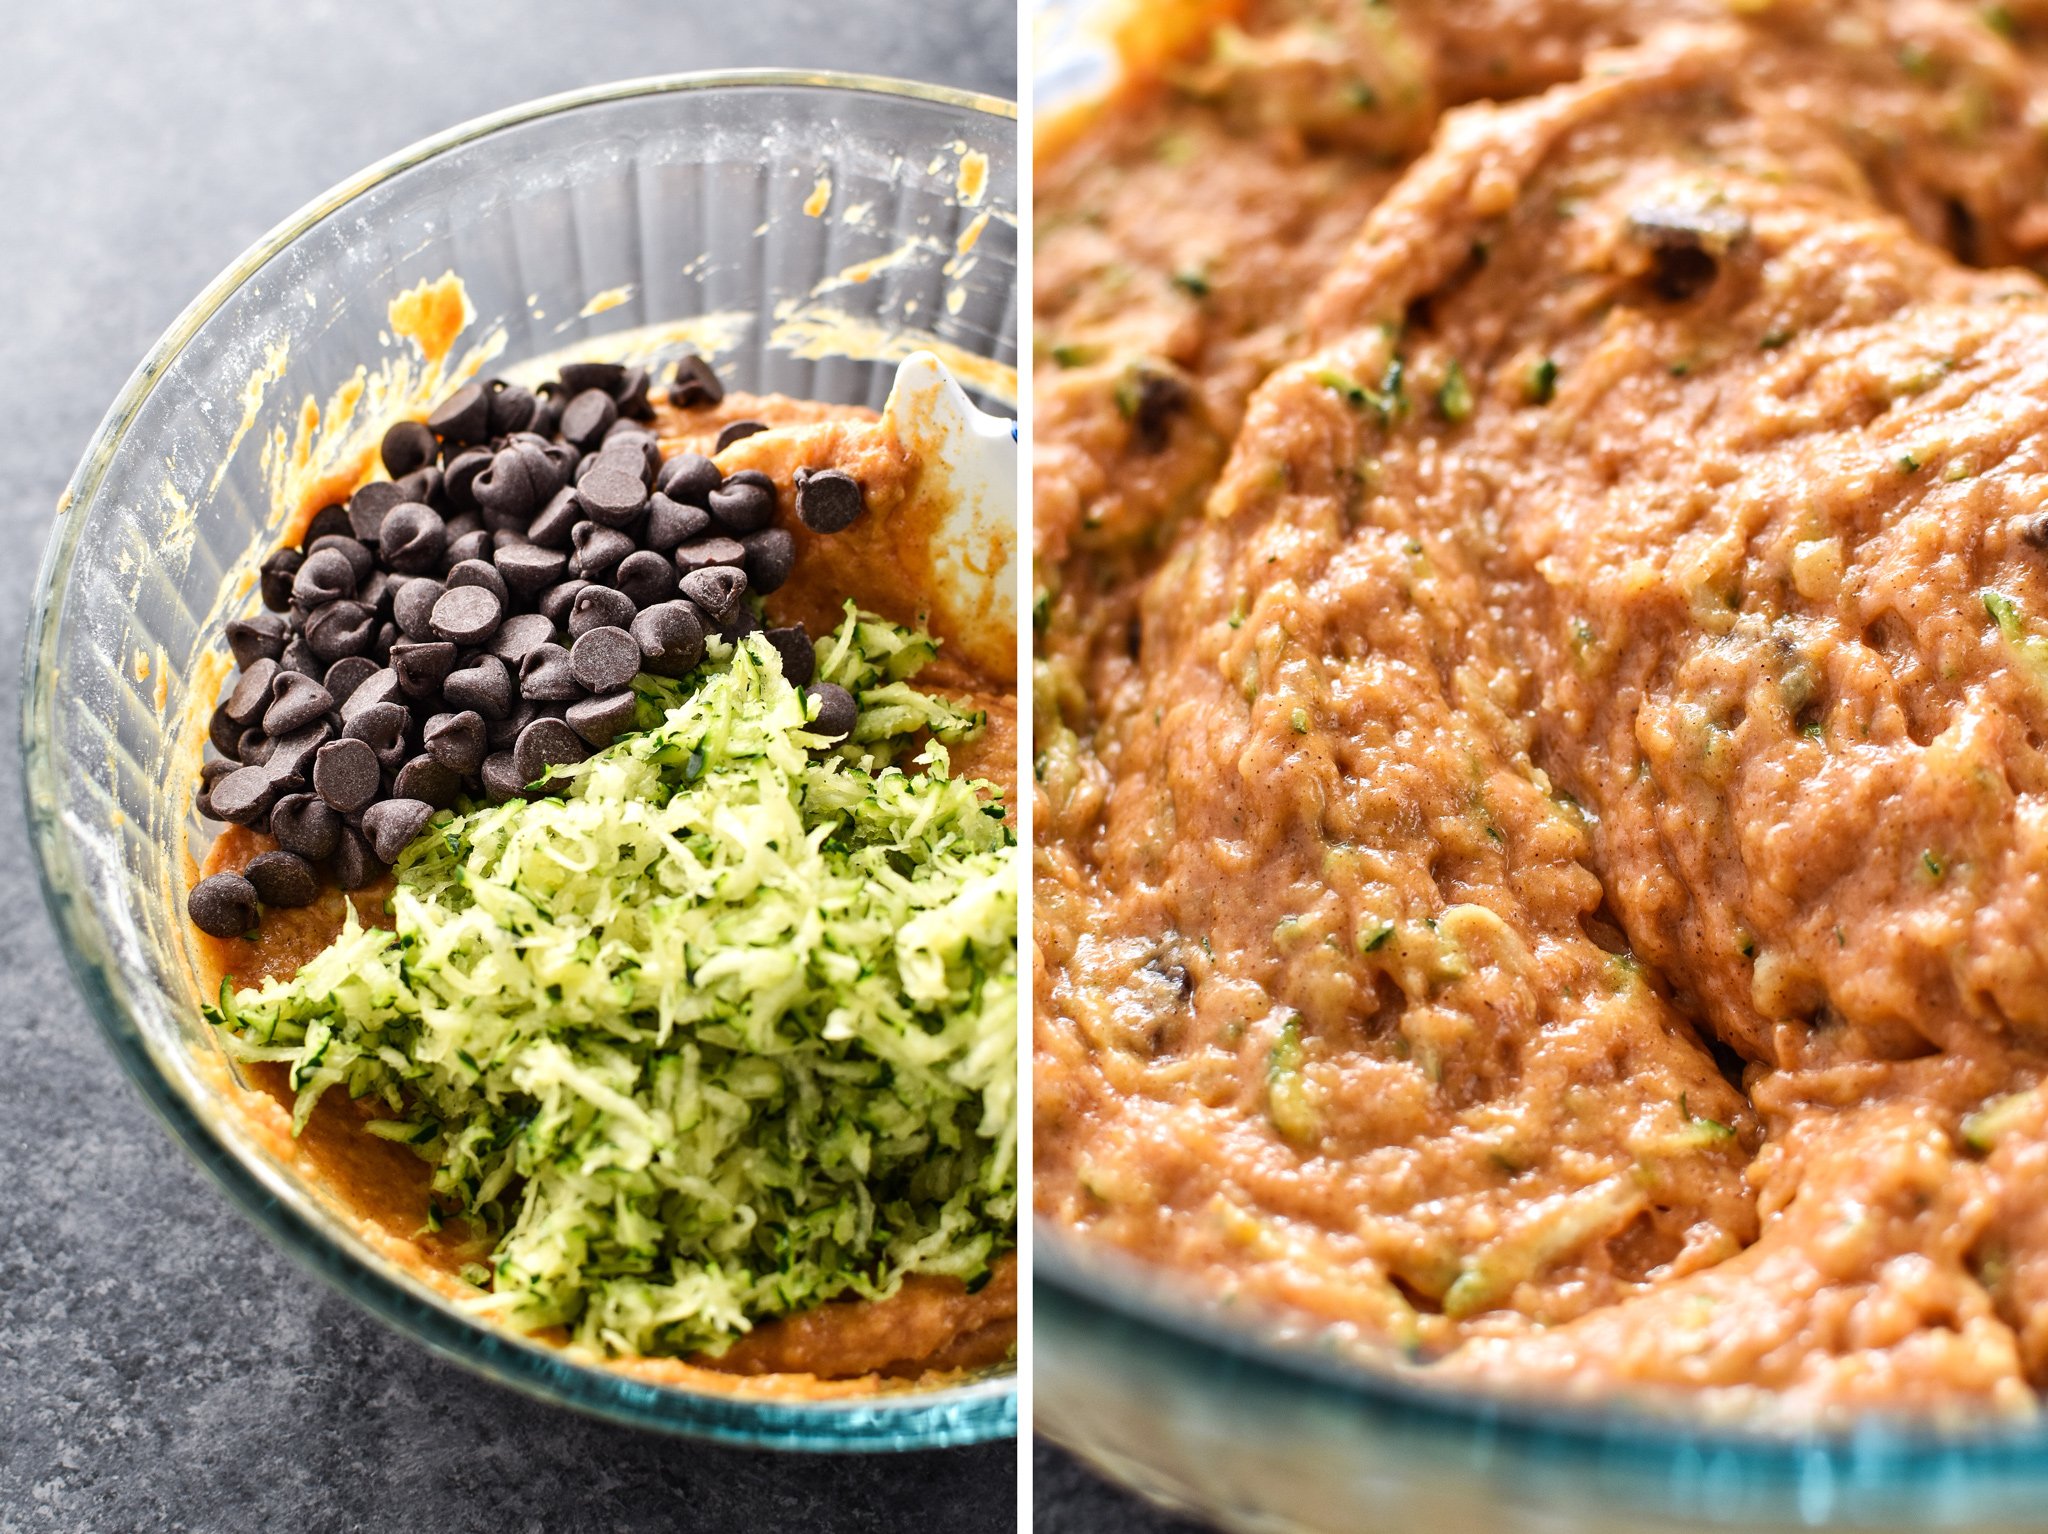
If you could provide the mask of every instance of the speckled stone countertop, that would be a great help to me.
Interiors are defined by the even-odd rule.
[[[831,1459],[753,1454],[636,1434],[532,1403],[478,1381],[382,1329],[266,1243],[184,1155],[125,1083],[73,990],[35,891],[19,803],[17,650],[0,667],[0,865],[14,900],[0,931],[0,1531],[434,1530],[981,1531],[1016,1527],[1014,1444],[920,1455]],[[481,112],[580,84],[676,69],[760,65],[822,66],[925,78],[1013,96],[1017,80],[1013,0],[760,0],[716,6],[689,0],[501,0],[464,6],[373,0],[171,0],[159,5],[70,0],[0,7],[0,539],[0,630],[17,646],[54,503],[102,412],[146,348],[211,277],[262,231],[333,182],[419,136]]]

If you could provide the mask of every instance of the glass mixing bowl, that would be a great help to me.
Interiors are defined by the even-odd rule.
[[[736,387],[878,406],[903,352],[934,343],[996,396],[1016,352],[1017,126],[1013,104],[924,85],[828,74],[747,72],[654,78],[549,98],[462,126],[405,150],[327,193],[260,240],[186,309],[119,393],[71,482],[44,560],[28,645],[23,736],[27,813],[47,901],[82,992],[122,1064],[177,1135],[266,1232],[369,1310],[446,1356],[512,1387],[630,1423],[747,1444],[803,1449],[898,1449],[966,1443],[1015,1433],[1015,1373],[849,1399],[808,1402],[645,1384],[477,1322],[373,1251],[336,1206],[256,1142],[216,1085],[219,1051],[203,1024],[182,900],[190,755],[187,685],[222,641],[209,611],[275,540],[268,471],[307,398],[326,399],[356,371],[405,354],[386,317],[391,297],[453,269],[476,312],[464,342],[503,327],[502,366],[609,337],[621,349],[709,314],[720,375]]]
[[[1093,1249],[1042,1223],[1033,1237],[1033,1426],[1113,1479],[1159,1502],[1249,1534],[1653,1534],[1713,1529],[1784,1530],[1820,1528],[2019,1530],[2048,1528],[2048,1429],[2023,1424],[1938,1427],[1897,1417],[1806,1428],[1704,1418],[1691,1402],[1569,1402],[1433,1385],[1413,1371],[1343,1362],[1241,1312],[1214,1307],[1164,1273]],[[1099,0],[1037,0],[1033,74],[1040,117],[1088,98],[1113,76],[1113,64],[1091,25],[1106,10]]]

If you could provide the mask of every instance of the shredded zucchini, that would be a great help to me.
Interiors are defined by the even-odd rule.
[[[712,661],[681,683],[641,677],[643,728],[571,770],[565,796],[444,814],[399,860],[391,931],[348,924],[292,981],[224,994],[208,1015],[240,1058],[288,1062],[300,1126],[330,1088],[381,1104],[371,1132],[410,1144],[431,1166],[436,1217],[470,1216],[498,1238],[475,1310],[523,1330],[563,1326],[577,1342],[615,1354],[716,1353],[753,1324],[845,1294],[884,1297],[913,1271],[980,1281],[1015,1231],[1016,866],[1014,836],[980,785],[951,776],[943,741],[971,735],[979,718],[906,685],[934,651],[929,639],[850,611],[846,624],[818,644],[818,675],[850,688],[864,710],[853,742],[825,752],[765,639],[715,647]],[[884,748],[915,728],[934,739],[906,773]]]

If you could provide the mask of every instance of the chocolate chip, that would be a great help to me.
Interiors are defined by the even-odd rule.
[[[815,648],[803,624],[766,630],[765,637],[779,657],[783,676],[794,687],[806,687],[813,679],[815,668]]]
[[[390,620],[397,582],[402,582],[406,577],[393,577],[380,570],[376,570],[359,587],[356,599],[371,608],[381,622]]]
[[[431,624],[433,610],[446,590],[444,582],[422,576],[403,580],[393,596],[392,612],[395,623],[406,638],[416,641],[424,641],[433,638]]]
[[[422,753],[411,758],[398,771],[392,785],[393,797],[399,801],[417,800],[430,805],[437,809],[451,807],[460,793],[461,779],[459,774],[430,754]]]
[[[340,712],[345,723],[372,707],[397,703],[403,694],[396,673],[388,667],[379,668],[355,686],[341,703]]]
[[[351,498],[347,507],[351,535],[364,544],[375,545],[381,541],[382,522],[392,509],[405,501],[405,492],[392,481],[375,481],[360,487]]]
[[[343,706],[359,687],[379,671],[378,665],[366,657],[344,657],[329,668],[323,680],[323,685],[334,700],[337,707]]]
[[[540,613],[546,616],[556,628],[566,628],[576,597],[592,583],[579,579],[571,579],[548,588],[539,598],[536,604]]]
[[[503,608],[509,607],[511,599],[510,591],[503,578],[494,565],[482,560],[469,560],[451,568],[446,577],[445,584],[450,591],[466,587],[476,587],[490,592]]]
[[[369,649],[377,628],[374,610],[358,602],[341,600],[328,603],[311,613],[306,620],[303,634],[307,647],[318,661],[327,665],[346,656],[360,654]]]
[[[574,394],[563,410],[560,431],[562,436],[579,449],[589,451],[595,448],[618,416],[616,403],[607,391],[591,388]]]
[[[296,549],[280,548],[265,559],[259,568],[259,589],[263,605],[272,611],[284,612],[291,603],[293,582],[305,556]]]
[[[504,384],[489,395],[489,422],[490,434],[501,436],[529,430],[540,410],[540,402],[532,390],[517,384]]]
[[[609,626],[623,628],[630,626],[640,605],[622,590],[586,584],[576,597],[564,626],[572,638],[578,638],[595,629]],[[670,578],[672,589],[674,582],[672,572]]]
[[[490,436],[490,401],[483,384],[473,381],[461,386],[429,415],[426,423],[433,432],[444,439],[461,443],[473,443],[485,440]]]
[[[260,767],[267,763],[273,743],[259,725],[243,730],[237,745],[236,753],[241,761],[247,765]]]
[[[345,825],[340,830],[331,868],[336,883],[343,891],[353,891],[366,887],[384,876],[386,868],[375,856],[367,841],[355,828]]]
[[[287,643],[278,663],[282,669],[316,677],[323,676],[331,663],[324,661],[315,653],[303,632],[294,632]]]
[[[273,681],[270,694],[271,700],[263,715],[262,724],[265,731],[274,737],[283,736],[322,719],[336,706],[336,701],[325,686],[309,677],[296,673],[280,672]]]
[[[640,654],[638,643],[624,627],[605,626],[591,629],[576,639],[570,650],[571,667],[576,680],[591,693],[606,694],[628,687],[639,670]]]
[[[736,442],[769,430],[767,423],[751,419],[731,422],[719,432],[715,442],[714,453],[721,453]]]
[[[630,689],[609,695],[582,700],[569,706],[564,721],[593,749],[602,750],[634,725],[637,713],[637,697]]]
[[[674,678],[686,676],[701,662],[704,651],[704,626],[698,609],[689,601],[677,600],[657,604],[642,611],[633,620],[630,631],[641,651],[643,669],[658,675]]]
[[[658,491],[649,501],[646,521],[639,537],[644,550],[670,555],[679,545],[700,537],[710,531],[713,525],[710,513],[698,505],[686,504]]]
[[[259,765],[243,766],[228,774],[210,789],[209,797],[217,814],[223,819],[239,825],[252,826],[262,823],[278,795],[276,786],[267,772]]]
[[[626,377],[626,369],[623,363],[606,361],[583,361],[564,364],[558,375],[563,391],[572,398],[588,391],[595,390],[610,395],[616,394]]]
[[[310,860],[319,860],[331,854],[337,845],[342,822],[338,811],[315,793],[297,793],[279,799],[272,809],[268,825],[269,833],[284,850]]]
[[[680,579],[681,594],[700,608],[714,625],[723,625],[735,615],[748,589],[747,577],[742,569],[722,565],[689,572]]]
[[[588,580],[603,580],[636,546],[626,533],[588,521],[576,526],[573,537],[575,551],[569,562],[570,573]]]
[[[450,573],[459,565],[472,562],[489,564],[495,547],[494,533],[486,529],[478,528],[458,536],[452,536],[443,554],[443,573]]]
[[[319,799],[336,812],[349,814],[367,807],[381,789],[381,768],[376,749],[370,741],[357,737],[348,737],[322,745],[313,759],[312,786]],[[382,705],[372,720],[359,722],[382,730],[391,717],[381,711],[387,708],[397,715],[396,705]],[[402,735],[402,723],[397,733]]]
[[[333,737],[333,727],[324,719],[318,719],[287,734],[272,735],[263,767],[282,795],[305,790],[315,752]]]
[[[391,665],[398,678],[401,691],[410,699],[425,700],[437,697],[444,681],[454,668],[458,648],[453,642],[443,641],[416,642],[403,641],[392,648]]]
[[[482,766],[480,775],[487,795],[493,803],[502,803],[519,796],[525,785],[519,777],[513,754],[508,750],[501,750],[487,757]]]
[[[209,741],[224,758],[234,759],[238,757],[239,741],[244,729],[243,725],[233,719],[227,711],[226,703],[217,705],[210,718],[208,735]]]
[[[718,627],[717,632],[727,643],[736,644],[750,635],[763,632],[763,624],[751,605],[743,603],[736,608],[732,617]]]
[[[658,436],[634,422],[621,419],[608,433],[598,455],[600,462],[638,477],[644,487],[650,490],[662,462]]]
[[[797,517],[810,530],[823,534],[837,534],[857,521],[867,509],[864,492],[858,482],[842,470],[828,469],[813,471],[799,469],[793,477]]]
[[[487,448],[472,448],[459,453],[448,462],[443,474],[443,495],[449,510],[455,514],[475,514],[481,510],[473,494],[474,481],[492,464],[494,456]]]
[[[486,732],[487,747],[493,752],[510,750],[520,732],[536,718],[541,717],[539,706],[529,701],[519,700],[511,711],[500,719],[487,721]]]
[[[277,662],[262,657],[243,671],[221,708],[240,727],[246,728],[255,723],[269,706],[271,689],[281,669]]]
[[[430,505],[439,511],[445,506],[444,471],[437,465],[429,464],[394,481],[402,499]]]
[[[519,662],[519,690],[522,697],[534,702],[573,701],[583,696],[583,689],[577,681],[571,665],[569,652],[557,644],[545,643],[530,649]]]
[[[722,402],[725,390],[716,373],[702,357],[692,353],[683,356],[676,364],[669,391],[670,403],[679,408],[698,408],[715,406]]]
[[[423,743],[426,753],[450,772],[466,776],[477,771],[486,753],[486,730],[484,718],[474,710],[436,714],[428,720],[423,730]]]
[[[622,415],[639,420],[652,420],[654,412],[649,401],[650,379],[645,368],[635,367],[628,370],[622,383],[614,392]]]
[[[555,630],[553,621],[538,613],[514,615],[504,621],[489,646],[490,653],[507,664],[516,666],[534,649],[552,640]]]
[[[613,573],[613,581],[619,593],[628,598],[634,610],[673,598],[678,592],[678,574],[670,558],[661,553],[643,549],[627,556]]]
[[[323,508],[310,519],[300,538],[300,549],[309,554],[316,543],[329,536],[351,534],[352,527],[346,505],[340,503]]]
[[[568,563],[567,557],[560,551],[531,544],[521,544],[495,549],[492,561],[516,598],[528,601],[564,578]]]
[[[696,571],[722,566],[743,566],[746,551],[738,541],[725,536],[712,536],[697,539],[679,546],[674,552],[673,560],[679,572],[685,576]]]
[[[382,563],[390,572],[416,576],[425,575],[438,568],[446,545],[446,525],[439,514],[427,506],[412,502],[400,502],[385,516],[379,538],[379,552]]]
[[[329,548],[308,555],[294,578],[292,596],[299,607],[310,610],[335,600],[354,597],[357,585],[357,577],[348,560],[339,551]]]
[[[565,721],[551,718],[538,718],[522,730],[513,749],[514,766],[524,786],[539,783],[554,766],[573,765],[586,759],[590,752],[581,737]]]
[[[252,885],[263,904],[280,908],[295,908],[310,905],[318,895],[319,883],[313,869],[304,858],[290,851],[278,850],[263,853],[250,861],[243,871],[245,879]]]
[[[406,756],[406,735],[410,722],[410,713],[404,706],[394,703],[380,703],[344,722],[343,740],[359,741],[371,749],[380,766],[396,767]],[[317,775],[318,759],[316,754],[315,770]]]
[[[451,673],[443,685],[443,699],[453,710],[473,712],[486,721],[503,718],[513,707],[515,691],[511,675],[504,661],[495,655],[483,654],[475,657]]]
[[[306,550],[309,563],[325,552],[338,553],[348,561],[358,595],[377,572],[375,556],[369,547],[353,537],[346,535],[326,535],[310,543]]]
[[[575,489],[590,520],[606,528],[626,529],[638,521],[648,504],[648,490],[639,474],[626,472],[607,463],[601,457],[596,469],[585,476]]]
[[[395,623],[386,621],[379,626],[366,655],[374,659],[381,665],[386,663],[392,646],[400,640],[402,636]]]
[[[362,829],[371,849],[380,861],[387,864],[394,863],[407,846],[425,829],[434,812],[434,807],[424,801],[400,797],[383,800],[370,806],[363,814]]]
[[[578,489],[566,486],[556,492],[527,528],[529,542],[548,548],[565,550],[571,546],[574,527],[586,517]]]
[[[712,517],[725,532],[738,536],[760,531],[772,523],[775,511],[775,497],[772,486],[753,482],[758,476],[755,471],[745,471],[745,477],[739,474],[729,477],[721,488],[711,493],[709,510]]]
[[[494,530],[508,528],[524,529],[545,502],[541,485],[535,482],[534,465],[538,464],[544,474],[550,471],[546,458],[519,447],[507,447],[494,455],[488,468],[473,480],[471,492],[486,519],[486,525]],[[550,487],[547,492],[550,496],[557,487]]]
[[[415,421],[402,421],[388,428],[382,440],[380,452],[383,464],[392,480],[397,480],[432,462],[437,453],[438,445],[431,429],[423,423]]]
[[[764,596],[776,591],[785,583],[793,568],[795,556],[794,536],[784,528],[770,528],[749,535],[741,540],[745,553],[743,568],[746,572],[750,589]]]
[[[806,727],[809,732],[836,743],[850,735],[858,721],[858,708],[851,694],[844,688],[832,683],[812,683],[804,689],[809,700],[807,711],[810,721]]]
[[[200,880],[188,894],[188,915],[194,926],[214,937],[227,938],[240,936],[254,929],[258,920],[258,893],[249,880],[237,874],[222,873]]]
[[[466,648],[484,644],[496,631],[504,616],[504,604],[497,592],[484,585],[451,585],[434,607],[431,623],[436,636]],[[498,573],[485,566],[492,576]]]

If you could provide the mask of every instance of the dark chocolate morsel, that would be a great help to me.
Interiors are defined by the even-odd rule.
[[[528,543],[499,547],[494,551],[493,562],[516,599],[530,600],[548,587],[561,581],[567,572],[568,558],[560,551]]]
[[[426,802],[401,797],[383,800],[370,806],[363,814],[362,830],[377,858],[387,864],[393,863],[404,850],[426,827],[434,812],[434,807]]]
[[[464,563],[489,563],[495,546],[495,536],[490,530],[479,527],[457,536],[452,534],[452,522],[450,528],[451,536],[443,554],[443,576]]]
[[[467,444],[486,440],[490,434],[490,401],[484,385],[472,380],[458,388],[429,415],[426,423],[433,432],[444,439]]]
[[[639,538],[644,550],[669,555],[681,544],[699,538],[712,529],[712,519],[708,511],[699,506],[678,501],[658,491],[649,501],[647,517]]]
[[[263,822],[278,795],[275,783],[260,765],[242,767],[226,775],[210,789],[209,796],[217,815],[222,819],[244,826],[256,826]]]
[[[457,655],[457,645],[447,641],[401,641],[392,648],[391,666],[406,697],[417,701],[438,697],[442,684],[453,669]]]
[[[439,568],[446,545],[446,525],[442,517],[430,507],[414,502],[400,502],[385,516],[380,534],[379,556],[386,569],[394,573],[417,576],[426,575]]]
[[[219,873],[200,880],[188,894],[188,915],[194,926],[215,938],[239,937],[252,930],[258,922],[258,894],[251,882],[239,874]]]
[[[581,737],[564,720],[544,717],[535,720],[521,732],[513,748],[514,764],[524,786],[535,785],[548,776],[551,767],[576,764],[587,758],[589,750]]]
[[[484,718],[476,712],[465,710],[434,715],[427,721],[423,731],[423,743],[426,753],[445,768],[459,776],[465,776],[478,770],[486,753],[486,731]]]
[[[534,476],[534,462],[538,463],[545,474],[549,466],[545,458],[524,448],[509,445],[495,454],[488,468],[472,482],[471,492],[486,519],[486,525],[494,529],[516,528],[524,529],[544,502]]]
[[[300,548],[309,555],[314,545],[326,537],[338,535],[348,535],[353,531],[347,505],[337,503],[321,509],[310,519],[300,539]]]
[[[577,525],[573,535],[574,551],[569,563],[570,574],[587,580],[603,580],[636,546],[626,533],[588,521]]]
[[[799,470],[794,477],[795,504],[799,520],[812,531],[823,534],[837,534],[852,525],[866,510],[865,494],[858,482],[841,469]]]
[[[451,807],[461,790],[461,775],[429,753],[421,753],[406,761],[396,773],[392,787],[393,796],[398,801],[415,800],[426,803],[438,809]]]
[[[715,626],[722,626],[734,616],[748,590],[747,578],[743,570],[729,565],[721,565],[690,572],[680,579],[681,594],[701,609]]]
[[[615,395],[626,378],[626,366],[620,362],[598,361],[582,361],[564,364],[558,374],[563,393],[572,398],[592,389]]]
[[[592,583],[579,579],[569,579],[549,588],[541,594],[536,603],[539,612],[548,618],[556,628],[567,628],[575,599]]]
[[[604,434],[618,418],[616,403],[607,391],[592,388],[576,393],[565,406],[560,425],[561,436],[580,450],[591,451],[602,441]]]
[[[356,601],[338,600],[317,608],[306,620],[303,636],[310,651],[317,660],[328,665],[346,656],[360,654],[369,649],[376,632],[377,624],[374,610]]]
[[[627,370],[623,380],[613,392],[623,416],[639,420],[653,419],[653,411],[649,401],[649,376],[645,368],[634,367]]]
[[[366,808],[376,797],[381,787],[381,766],[375,746],[363,738],[345,738],[322,745],[315,756],[312,777],[313,791],[334,811],[347,815]],[[382,725],[387,717],[380,713],[375,722]],[[394,705],[382,705],[387,708],[397,711]]]
[[[335,600],[354,597],[358,580],[349,560],[337,550],[329,548],[308,555],[293,579],[293,599],[300,608],[313,609]]]
[[[500,750],[486,757],[481,769],[481,777],[487,795],[493,803],[502,803],[520,795],[525,785],[519,778],[513,754],[510,750]]]
[[[259,569],[259,588],[263,606],[275,612],[284,612],[291,603],[294,578],[305,557],[298,549],[280,548],[265,559]]]
[[[488,648],[491,654],[507,664],[516,666],[535,648],[552,640],[555,629],[553,621],[541,613],[516,614],[502,623]]]
[[[416,421],[401,421],[388,428],[381,442],[381,458],[387,473],[395,481],[431,463],[436,455],[438,448],[433,432],[426,424]]]
[[[696,571],[722,566],[743,566],[746,551],[738,541],[729,537],[715,535],[696,539],[678,546],[673,555],[673,560],[680,574],[687,575]]]
[[[433,637],[431,626],[432,612],[446,589],[443,582],[424,576],[402,580],[393,597],[392,613],[396,625],[406,638],[416,641],[424,641]]]
[[[379,667],[367,657],[344,657],[330,667],[323,680],[323,684],[338,708],[344,705],[357,689],[378,672]]]
[[[378,668],[356,685],[341,703],[340,712],[345,723],[367,709],[380,705],[398,703],[403,693],[395,672],[387,666]]]
[[[236,724],[245,728],[255,723],[269,706],[271,689],[281,669],[277,662],[261,657],[243,671],[221,708]]]
[[[504,603],[499,594],[486,585],[451,585],[433,609],[431,625],[435,636],[464,647],[474,647],[484,643],[497,631],[504,614]],[[483,566],[493,577],[498,573],[490,567]]]
[[[643,610],[633,620],[630,631],[641,651],[643,670],[671,678],[687,676],[702,661],[704,650],[704,629],[701,615],[692,603],[680,599],[658,604]]]
[[[758,595],[768,595],[783,586],[794,567],[795,549],[793,535],[785,528],[768,528],[741,539],[745,554],[743,567],[747,574],[749,588]]]
[[[724,399],[724,388],[716,373],[702,357],[692,353],[684,356],[676,363],[669,391],[670,403],[679,408],[695,408],[715,406]]]
[[[571,667],[576,680],[590,693],[607,694],[629,687],[640,666],[639,645],[625,628],[606,626],[592,629],[576,639],[570,650]]]
[[[804,688],[812,681],[815,673],[815,648],[803,624],[766,630],[765,637],[779,657],[784,678],[794,687]]]
[[[625,471],[600,458],[596,469],[583,477],[575,488],[590,519],[606,528],[625,529],[637,522],[648,504],[649,492],[639,473]]]
[[[515,699],[514,683],[505,662],[497,656],[486,653],[451,672],[443,685],[443,699],[451,710],[473,712],[485,720],[501,719],[512,710]]]
[[[323,676],[331,663],[324,660],[315,653],[303,632],[294,632],[288,640],[278,663],[282,669],[317,677]]]
[[[851,734],[858,721],[858,707],[851,694],[844,688],[832,683],[812,683],[805,689],[809,704],[807,711],[810,721],[806,730],[834,742],[841,741]]]
[[[391,509],[406,500],[404,489],[392,481],[374,481],[359,487],[351,498],[347,509],[351,535],[367,545],[377,545],[381,540],[382,522]]]
[[[576,679],[567,650],[551,642],[535,646],[519,661],[519,689],[522,697],[533,702],[568,702],[580,698],[585,691]]]
[[[395,481],[401,499],[430,505],[439,511],[445,508],[444,470],[436,464],[428,464]]]
[[[234,759],[238,756],[240,738],[244,727],[227,712],[226,703],[215,707],[209,722],[209,741],[223,758]]]
[[[344,739],[358,741],[370,747],[380,766],[396,767],[406,756],[406,736],[410,721],[410,713],[402,704],[381,702],[350,719],[344,725]]]
[[[678,572],[668,555],[642,548],[623,559],[611,577],[617,592],[627,598],[634,610],[673,598],[678,593]]]
[[[295,908],[310,905],[317,896],[319,884],[313,869],[303,857],[285,849],[263,853],[252,859],[242,872],[264,905],[281,908]]]
[[[333,737],[333,727],[322,717],[287,734],[272,735],[269,751],[263,765],[281,795],[300,792],[307,786],[312,761],[317,750]]]
[[[489,430],[493,436],[502,436],[530,429],[540,409],[539,400],[532,390],[518,384],[504,384],[489,395]]]
[[[768,423],[751,419],[731,422],[719,432],[715,442],[714,453],[721,453],[734,443],[768,430]]]
[[[622,733],[632,728],[637,715],[637,696],[630,689],[604,696],[589,698],[570,705],[564,720],[592,749],[601,750],[608,746]]]
[[[546,548],[567,550],[571,544],[574,527],[586,517],[578,489],[564,485],[546,504],[526,529],[529,542]]]
[[[262,724],[265,731],[273,737],[283,736],[322,719],[336,706],[334,697],[322,683],[297,673],[280,672],[272,682],[271,700],[263,715]]]
[[[723,474],[710,458],[697,453],[683,452],[666,459],[657,472],[655,490],[677,502],[703,508],[708,507],[708,496],[723,484]]]
[[[377,860],[365,837],[353,827],[345,825],[340,830],[331,868],[336,883],[343,891],[354,891],[372,884],[386,873],[386,866]]]
[[[622,628],[629,627],[640,606],[623,591],[604,586],[586,585],[577,595],[564,625],[573,640],[594,629],[608,626]],[[674,578],[671,570],[669,595],[674,596]]]
[[[338,811],[315,793],[298,793],[278,799],[270,814],[269,833],[284,850],[310,860],[319,860],[331,854],[337,845],[342,821]]]
[[[306,550],[309,563],[325,552],[339,553],[349,564],[357,593],[372,579],[377,569],[375,556],[370,547],[349,535],[326,535],[310,543]]]
[[[442,491],[448,510],[454,515],[477,514],[480,510],[473,493],[474,482],[492,463],[494,455],[486,448],[469,448],[458,454],[448,462],[443,473]]]
[[[773,522],[776,504],[773,488],[742,481],[741,476],[734,475],[718,490],[711,493],[709,510],[712,517],[722,530],[735,536],[741,536],[762,530]]]

